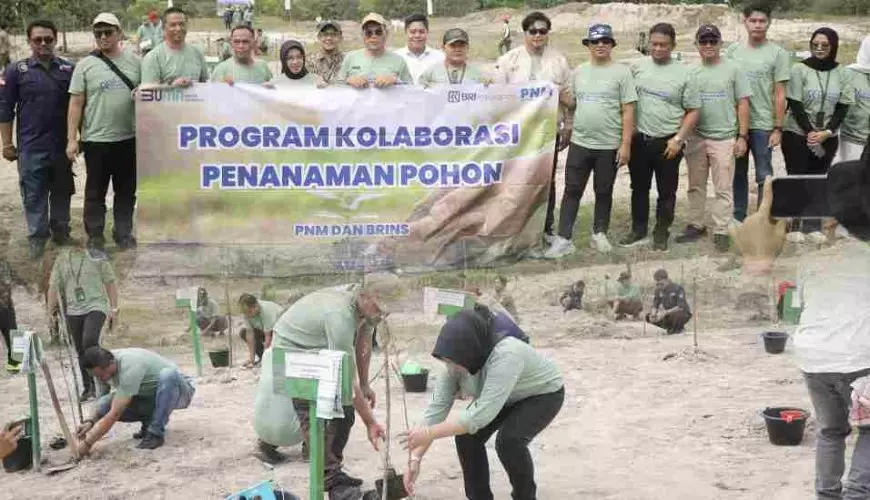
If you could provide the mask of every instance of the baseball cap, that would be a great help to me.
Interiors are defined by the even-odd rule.
[[[95,17],[93,21],[92,26],[96,26],[98,24],[105,24],[113,26],[120,28],[121,24],[117,17],[113,14],[108,12],[104,12],[99,14]]]
[[[864,241],[870,241],[870,170],[864,160],[857,160],[838,163],[832,166],[827,174],[828,201],[831,211],[831,215],[853,236]]]
[[[380,25],[386,30],[388,26],[387,20],[381,15],[376,13],[370,13],[364,17],[361,23],[361,26],[365,26],[368,23],[373,22]]]
[[[607,24],[596,23],[591,25],[589,28],[587,37],[581,42],[587,46],[590,42],[604,39],[607,40],[615,41],[613,37],[613,31],[611,26]]]
[[[443,44],[447,45],[457,41],[461,41],[467,43],[469,42],[469,37],[466,31],[462,29],[458,28],[451,28],[444,33],[443,40]]]
[[[710,39],[721,40],[722,36],[720,30],[715,25],[709,24],[704,24],[699,27],[696,33],[695,40]]]
[[[318,34],[327,28],[332,27],[340,33],[342,32],[340,24],[336,21],[332,20],[323,20],[317,24],[316,31]]]

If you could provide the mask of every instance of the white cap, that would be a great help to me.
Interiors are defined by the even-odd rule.
[[[97,15],[92,24],[92,26],[96,26],[98,24],[106,24],[120,28],[121,28],[121,24],[117,17],[112,13],[104,12]]]

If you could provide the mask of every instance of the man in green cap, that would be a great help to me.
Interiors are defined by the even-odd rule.
[[[311,55],[311,59],[309,64],[307,64],[309,71],[313,73],[317,76],[317,86],[321,88],[331,84],[334,80],[342,65],[345,55],[341,49],[342,35],[341,25],[338,22],[330,20],[323,20],[317,26],[317,36],[320,46],[319,50]]]
[[[443,37],[443,47],[445,58],[443,62],[433,64],[423,71],[418,80],[418,84],[428,87],[439,85],[454,85],[480,83],[484,81],[482,73],[476,66],[468,64],[469,35],[465,31],[459,28],[453,28],[446,31]]]

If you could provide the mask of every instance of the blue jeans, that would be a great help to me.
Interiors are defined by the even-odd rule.
[[[70,217],[70,199],[74,191],[73,177],[70,163],[63,152],[36,152],[20,151],[18,161],[20,191],[28,230],[28,238],[32,241],[46,241],[52,233],[56,236],[65,236],[69,235]]]
[[[772,159],[772,149],[768,147],[771,131],[752,129],[749,133],[748,150],[753,156],[755,168],[755,180],[758,187],[758,203],[760,204],[762,197],[762,186],[766,176],[773,176]],[[734,208],[734,218],[741,222],[747,217],[749,187],[748,183],[749,153],[741,158],[735,158],[735,169],[732,187]]]
[[[159,374],[156,393],[150,396],[134,396],[131,402],[122,414],[119,420],[123,422],[139,422],[148,424],[147,432],[156,436],[164,437],[165,429],[173,410],[187,408],[195,393],[195,389],[190,378],[182,374],[177,368],[165,368]],[[110,412],[113,394],[102,396],[98,402],[97,416],[101,418]]]

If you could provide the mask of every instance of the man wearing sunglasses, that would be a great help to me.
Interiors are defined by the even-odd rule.
[[[749,82],[737,64],[721,57],[722,38],[719,29],[713,25],[701,25],[696,34],[696,44],[703,63],[695,68],[694,75],[699,92],[701,104],[696,131],[687,141],[685,152],[688,174],[689,223],[683,235],[675,239],[679,243],[695,241],[685,235],[706,234],[705,219],[706,193],[709,174],[711,176],[716,194],[711,213],[714,224],[713,238],[716,249],[723,252],[728,250],[730,243],[728,232],[729,224],[732,219],[732,184],[736,159],[746,155],[750,118],[749,100],[753,95]]]
[[[340,47],[343,40],[341,26],[337,21],[325,20],[319,23],[317,27],[317,36],[320,46],[319,50],[311,56],[311,60],[308,69],[317,76],[317,86],[321,88],[325,87],[332,83],[336,75],[340,69],[345,56]]]
[[[388,32],[386,19],[375,13],[369,13],[362,21],[364,48],[348,53],[345,57],[336,80],[358,89],[366,88],[372,85],[378,88],[385,88],[400,83],[408,84],[413,83],[411,75],[406,62],[402,57],[394,52],[386,50]]]
[[[575,68],[572,84],[572,92],[576,99],[573,130],[570,136],[571,143],[565,167],[565,189],[561,205],[558,235],[544,254],[545,258],[560,258],[574,252],[573,232],[581,197],[592,174],[595,200],[591,246],[601,253],[609,253],[612,249],[607,237],[610,222],[613,199],[612,194],[618,168],[628,164],[634,127],[637,95],[633,76],[628,66],[613,62],[612,51],[616,44],[611,26],[604,24],[592,24],[583,43],[590,52],[590,61]]]
[[[114,224],[113,238],[120,250],[135,248],[136,241],[133,235],[133,218],[136,199],[136,161],[134,99],[132,91],[138,87],[141,79],[141,57],[122,49],[120,43],[123,36],[120,20],[113,14],[105,12],[98,15],[92,23],[94,35],[98,48],[79,62],[73,73],[69,91],[72,97],[69,104],[66,153],[71,162],[79,155],[79,128],[81,127],[81,148],[84,153],[87,172],[83,218],[89,247],[103,250],[107,189],[111,181],[115,193],[113,206]]]
[[[208,82],[208,70],[202,51],[192,45],[186,44],[187,24],[187,14],[179,7],[170,7],[164,11],[162,20],[164,43],[158,45],[143,58],[142,67],[142,84],[159,84],[186,87],[191,85],[195,82]]]
[[[548,46],[551,21],[543,12],[532,12],[525,17],[521,24],[524,34],[524,45],[513,49],[500,57],[497,62],[497,75],[494,83],[520,84],[538,81],[552,82],[560,90],[559,127],[554,152],[554,156],[544,230],[547,244],[554,240],[553,227],[556,198],[555,185],[555,174],[558,152],[566,148],[570,139],[570,132],[573,125],[573,116],[569,109],[573,104],[573,96],[570,89],[571,70],[565,55]]]
[[[72,63],[55,55],[57,29],[51,21],[39,20],[30,23],[26,30],[31,52],[30,57],[9,66],[5,73],[5,85],[0,87],[0,136],[3,145],[2,154],[7,161],[18,161],[20,183],[32,260],[42,257],[47,240],[51,237],[57,245],[68,243],[70,228],[70,200],[74,187],[71,162],[66,157],[63,146],[66,142],[67,111],[69,99],[68,91],[73,71]],[[13,141],[13,123],[17,120],[17,149]]]

